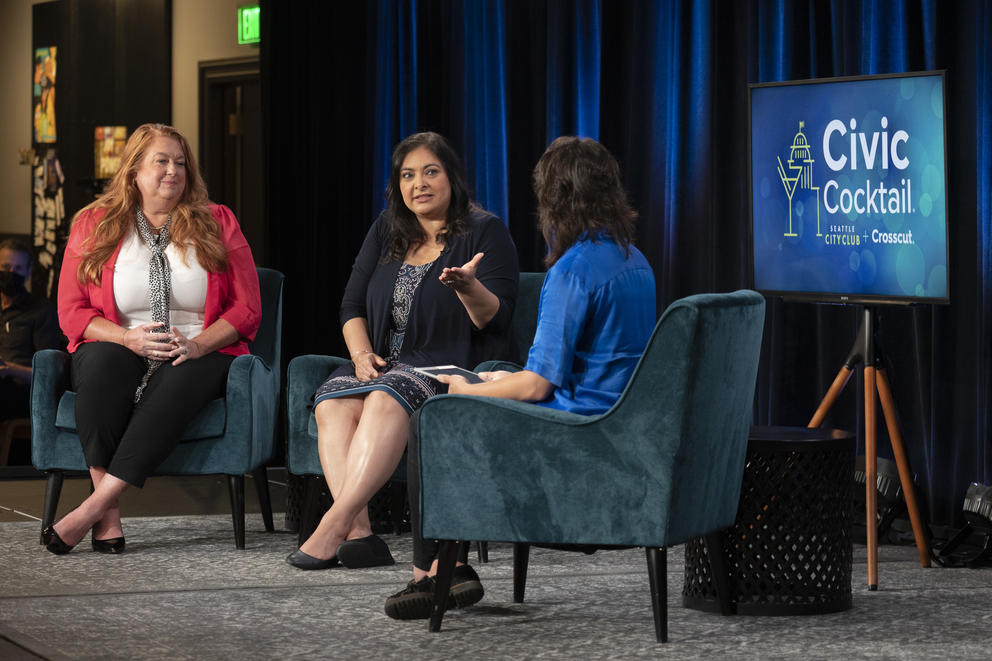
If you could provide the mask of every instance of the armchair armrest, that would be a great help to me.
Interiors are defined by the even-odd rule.
[[[48,349],[36,352],[32,358],[31,407],[32,433],[32,464],[40,470],[45,470],[53,464],[53,453],[56,446],[55,439],[57,432],[55,425],[58,404],[69,383],[68,370],[71,358],[65,351]]]
[[[262,464],[272,456],[275,425],[279,402],[278,376],[258,355],[246,354],[235,357],[228,372],[226,395],[227,409],[226,434],[235,438],[251,439],[251,446],[248,471]]]
[[[333,370],[349,362],[347,359],[333,356],[308,354],[296,357],[290,363],[287,370],[287,409],[289,433],[287,448],[287,467],[292,474],[305,474],[309,471],[302,468],[311,464],[316,454],[316,443],[308,436],[308,426],[311,413],[310,406],[315,391]]]

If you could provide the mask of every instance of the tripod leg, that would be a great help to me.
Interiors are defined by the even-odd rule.
[[[812,428],[819,427],[845,386],[853,371],[845,365],[841,367],[835,379],[809,423],[807,427]]]
[[[868,363],[864,369],[865,391],[865,408],[864,412],[865,430],[865,466],[866,488],[866,528],[868,587],[870,591],[877,590],[878,551],[877,504],[877,453],[875,412],[876,414],[876,369]]]
[[[884,370],[877,370],[877,377],[876,384],[891,443],[899,474],[906,505],[910,518],[921,564],[925,568],[931,566],[929,545],[925,534],[916,499],[914,486],[908,460],[896,419],[894,403],[889,383]]]

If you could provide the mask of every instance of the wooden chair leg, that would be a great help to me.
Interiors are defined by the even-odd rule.
[[[460,550],[461,543],[451,540],[441,540],[439,546],[435,590],[431,616],[429,622],[429,631],[434,632],[440,631],[455,566]]]
[[[523,603],[524,599],[529,558],[530,545],[523,543],[515,543],[513,549],[513,601],[516,603]]]
[[[272,507],[266,467],[261,466],[252,471],[252,474],[261,511],[266,532],[274,532],[274,527],[272,511]]]
[[[236,548],[242,551],[245,547],[245,525],[244,502],[244,475],[228,475],[228,482],[231,505],[232,516],[235,534]]]
[[[54,521],[63,484],[64,477],[62,471],[50,471],[47,478],[44,502],[43,515],[41,526],[42,532],[46,528],[54,523]],[[40,537],[40,543],[44,543],[44,539]]]
[[[646,553],[656,636],[656,640],[662,643],[667,642],[668,635],[667,626],[667,549],[663,547],[647,547]]]
[[[704,536],[704,542],[710,566],[710,575],[716,590],[721,614],[725,616],[736,614],[736,608],[732,601],[732,591],[729,572],[723,554],[722,535],[718,531]]]

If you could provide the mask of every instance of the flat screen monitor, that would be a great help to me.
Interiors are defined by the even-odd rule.
[[[793,299],[842,303],[949,303],[946,208],[945,101],[944,71],[825,79],[749,85],[750,240],[753,288],[763,293]]]

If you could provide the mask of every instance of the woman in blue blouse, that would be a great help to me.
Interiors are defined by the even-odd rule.
[[[320,462],[334,501],[310,538],[286,560],[298,569],[323,569],[342,564],[350,568],[394,564],[386,542],[372,534],[367,502],[394,472],[406,448],[410,413],[445,386],[412,370],[417,367],[451,363],[470,368],[483,361],[509,355],[510,323],[517,292],[518,262],[515,247],[503,221],[472,203],[457,155],[439,134],[427,132],[409,135],[393,151],[386,209],[372,226],[355,261],[341,304],[342,331],[353,363],[334,371],[314,395]]]
[[[549,268],[540,298],[537,330],[523,371],[482,373],[484,383],[470,384],[458,376],[438,376],[438,380],[448,384],[448,393],[508,398],[587,415],[602,414],[616,402],[627,383],[653,331],[656,313],[654,273],[642,253],[633,245],[635,213],[628,205],[616,161],[604,146],[589,138],[559,137],[548,147],[534,170],[534,189],[538,199],[539,227],[550,249],[546,261]],[[419,525],[414,521],[414,578],[405,589],[386,600],[386,614],[398,619],[426,618],[430,616],[437,544],[419,537]],[[449,600],[459,607],[482,596],[478,578],[467,566],[455,568]],[[418,484],[410,483],[411,499],[419,495]],[[472,599],[462,603],[462,591]],[[411,513],[419,509],[412,501]]]

